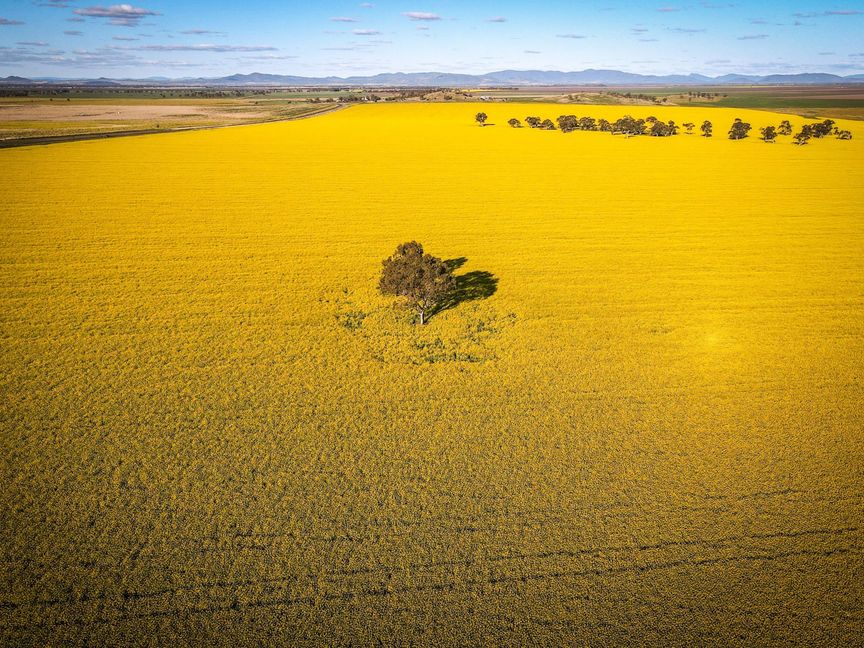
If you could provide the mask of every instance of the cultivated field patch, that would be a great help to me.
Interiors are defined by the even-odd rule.
[[[804,146],[724,137],[736,116],[757,128],[801,117],[732,108],[464,103],[359,106],[305,121],[0,150],[0,440],[4,485],[0,506],[0,644],[243,643],[477,645],[656,645],[853,644],[864,632],[864,436],[864,220],[864,125],[838,120],[853,140],[817,139]],[[421,241],[483,290],[437,313],[421,328],[375,289],[383,258],[410,239]],[[509,117],[554,119],[563,112],[613,121],[624,114],[715,126],[715,136],[633,137],[509,128]],[[474,123],[481,108],[494,126]]]

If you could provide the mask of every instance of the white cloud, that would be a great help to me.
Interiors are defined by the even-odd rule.
[[[208,30],[204,29],[190,29],[188,30],[184,30],[178,33],[185,35],[212,35],[223,36],[227,34],[225,32]]]
[[[413,21],[436,21],[441,20],[441,16],[435,13],[414,11],[409,11],[402,14]]]
[[[140,7],[135,7],[130,4],[118,4],[106,7],[100,6],[93,6],[74,10],[74,13],[79,16],[99,18],[108,18],[111,25],[126,26],[137,26],[142,19],[148,16],[153,16],[162,15],[158,12]]]
[[[202,52],[255,52],[278,51],[278,48],[271,46],[249,46],[206,44],[179,44],[177,45],[147,45],[126,48],[118,47],[110,48],[116,50],[121,49],[125,50],[170,52],[179,51]]]

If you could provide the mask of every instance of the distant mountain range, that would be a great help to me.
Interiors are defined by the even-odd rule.
[[[763,76],[734,74],[712,77],[698,74],[678,75],[643,75],[613,70],[588,69],[572,72],[529,70],[505,70],[479,75],[444,73],[387,73],[370,76],[335,77],[308,77],[259,73],[239,74],[215,78],[177,78],[153,77],[141,79],[96,79],[26,78],[15,76],[0,78],[0,85],[33,85],[58,84],[110,87],[144,85],[155,86],[222,86],[233,87],[256,86],[288,86],[451,87],[556,86],[602,85],[621,86],[648,85],[677,85],[698,86],[721,85],[775,85],[864,83],[864,74],[845,76],[823,73],[777,74]]]

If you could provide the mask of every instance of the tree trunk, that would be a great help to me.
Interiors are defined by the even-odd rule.
[[[420,316],[420,322],[421,326],[425,324],[425,312],[424,310],[420,310],[419,312]]]

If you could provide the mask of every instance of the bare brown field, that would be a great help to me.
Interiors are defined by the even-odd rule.
[[[94,119],[110,121],[198,118],[222,120],[238,120],[267,118],[271,115],[270,111],[226,107],[219,105],[194,104],[184,105],[158,105],[151,103],[116,103],[104,104],[100,103],[80,105],[79,103],[53,102],[39,104],[29,103],[0,105],[0,121],[89,121]]]
[[[168,102],[154,98],[145,99],[93,98],[66,100],[27,97],[0,100],[0,142],[17,142],[46,143],[113,133],[149,133],[256,123],[294,119],[321,113],[337,108],[338,104],[301,101],[269,101],[206,99],[172,99]]]

